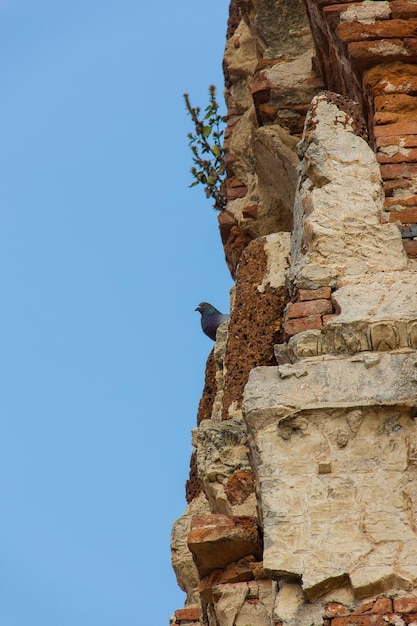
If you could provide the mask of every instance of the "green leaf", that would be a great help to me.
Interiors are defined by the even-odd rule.
[[[211,126],[204,126],[203,129],[203,136],[205,137],[209,137],[212,131],[212,130]]]
[[[216,179],[214,176],[210,175],[207,178],[207,184],[211,186],[215,185]]]
[[[211,148],[211,151],[216,158],[220,159],[222,155],[222,151],[219,145],[218,144],[214,144]]]

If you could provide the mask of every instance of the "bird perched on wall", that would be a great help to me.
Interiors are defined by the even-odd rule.
[[[197,306],[195,310],[201,312],[201,324],[203,332],[210,338],[213,340],[216,340],[216,336],[217,328],[230,317],[228,314],[223,314],[212,305],[206,302],[202,302]]]

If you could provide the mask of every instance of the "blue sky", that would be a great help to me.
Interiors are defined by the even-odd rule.
[[[0,159],[1,377],[0,410],[0,626],[127,626],[168,623],[169,615],[185,601],[170,566],[169,537],[172,523],[185,509],[184,488],[191,450],[190,437],[203,384],[205,361],[213,343],[202,334],[195,306],[204,299],[227,311],[231,282],[223,257],[215,214],[200,188],[189,189],[191,160],[186,135],[192,129],[182,101],[182,92],[189,91],[193,104],[206,106],[208,85],[215,83],[222,94],[221,66],[228,10],[225,0],[146,3],[130,0],[0,0]]]

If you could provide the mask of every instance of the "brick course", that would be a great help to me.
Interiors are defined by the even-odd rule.
[[[307,330],[319,330],[331,319],[335,316],[333,305],[331,298],[331,287],[321,287],[317,289],[300,289],[295,296],[295,302],[289,303],[286,307],[283,326],[285,335],[289,337]]]
[[[305,0],[310,18],[317,49],[320,66],[328,88],[360,102],[368,122],[368,129],[371,143],[374,147],[379,162],[386,196],[395,199],[395,205],[385,203],[385,210],[391,213],[390,221],[410,225],[417,224],[417,210],[410,200],[417,192],[417,3],[403,0],[395,0],[383,2],[337,2],[329,0]],[[413,239],[404,238],[404,249],[410,257],[416,257],[416,246]]]

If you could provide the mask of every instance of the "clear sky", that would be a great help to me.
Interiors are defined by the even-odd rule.
[[[186,135],[192,129],[181,96],[187,90],[194,105],[206,106],[208,85],[217,84],[222,99],[221,67],[229,2],[191,0],[148,2],[133,0],[0,0],[0,200],[1,333],[0,352],[0,626],[135,626],[167,624],[171,612],[183,606],[184,595],[177,586],[170,564],[169,540],[171,524],[185,509],[184,488],[191,454],[190,431],[195,425],[197,407],[204,380],[204,366],[213,343],[202,334],[196,304],[206,299],[226,312],[232,283],[223,259],[215,212],[200,188],[189,189],[191,160]]]

